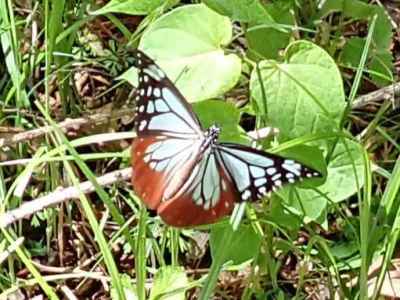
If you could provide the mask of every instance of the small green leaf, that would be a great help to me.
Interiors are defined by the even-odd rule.
[[[256,23],[274,22],[273,18],[269,14],[264,6],[260,2],[259,0],[238,0],[234,1],[230,0],[203,0],[204,3],[212,9],[222,15],[228,16],[232,20],[243,22],[258,22]]]
[[[168,300],[176,300],[185,299],[185,292],[188,287],[189,283],[185,272],[182,267],[177,267],[168,266],[159,268],[155,276],[154,282],[151,291],[149,300],[154,300],[159,299]]]
[[[233,232],[233,236],[231,244],[227,245],[225,249],[226,253],[224,255],[226,261],[232,260],[235,266],[255,257],[258,252],[261,241],[261,237],[254,231],[253,227],[249,225],[245,225],[241,224],[237,230]],[[210,237],[210,242],[211,254],[214,258],[216,248],[217,250],[220,244],[225,242],[223,237],[226,231],[232,231],[232,226],[228,223],[224,223],[222,224],[218,224],[212,227]]]
[[[138,299],[136,289],[134,285],[132,283],[132,279],[129,275],[125,274],[121,274],[120,277],[122,284],[125,296],[125,299],[133,300],[137,300]],[[114,287],[112,285],[111,290],[111,298],[114,299],[118,299],[118,295]]]
[[[178,0],[170,1],[172,0],[116,0],[112,0],[104,6],[96,11],[92,12],[92,14],[97,15],[109,13],[120,13],[132,15],[146,15],[153,11],[160,6],[164,5],[168,8],[179,2]]]
[[[249,24],[249,28],[246,32],[246,36],[249,46],[249,57],[257,61],[260,60],[260,56],[261,56],[267,59],[276,59],[280,57],[280,51],[286,48],[292,35],[291,31],[281,25],[295,26],[292,11],[295,9],[293,1],[281,0],[265,5],[265,8],[272,17],[272,19],[254,20]],[[278,19],[278,22],[273,21]]]
[[[139,45],[140,49],[156,60],[159,65],[176,85],[189,102],[193,102],[218,97],[233,87],[239,79],[241,72],[241,61],[236,55],[232,54],[225,55],[222,46],[227,45],[232,37],[232,26],[229,19],[216,13],[204,5],[188,5],[177,8],[166,14],[151,24],[143,35]],[[135,85],[134,76],[126,77],[124,73],[123,77]]]
[[[273,223],[285,228],[291,231],[295,231],[300,229],[301,223],[301,219],[293,214],[288,212],[288,210],[282,205],[282,201],[276,200],[278,201],[273,201],[276,199],[272,200],[271,201],[271,207],[269,212],[266,218]]]
[[[275,61],[261,61],[260,66],[261,80],[259,80],[256,69],[251,73],[250,87],[251,95],[262,112],[267,112],[262,116],[271,126],[279,128],[281,140],[286,140],[312,133],[329,133],[337,129],[345,106],[345,99],[341,75],[333,59],[321,48],[307,41],[298,41],[290,45],[286,50],[284,63],[279,63]],[[264,100],[260,82],[263,82],[266,95]]]
[[[311,221],[323,222],[325,218],[327,201],[340,202],[351,196],[357,192],[357,188],[361,188],[364,183],[364,169],[362,151],[361,147],[358,143],[351,141],[346,141],[346,145],[342,142],[338,143],[327,168],[327,176],[324,184],[317,187],[317,191],[309,189],[283,189],[279,194],[291,212],[303,217],[306,222]]]
[[[208,100],[200,102],[194,104],[193,107],[195,111],[199,117],[204,128],[208,128],[213,125],[216,125],[221,128],[220,138],[219,139],[220,141],[233,142],[246,143],[248,140],[240,136],[243,132],[238,125],[240,118],[240,113],[238,109],[233,105],[219,100]]]
[[[370,70],[381,75],[371,74],[371,79],[377,84],[383,86],[391,82],[393,70],[392,55],[390,50],[393,34],[391,22],[384,7],[370,4],[357,0],[326,0],[320,10],[319,17],[323,17],[330,13],[341,11],[345,17],[357,20],[369,20],[376,15],[377,16],[375,29],[372,35],[372,46],[368,54],[369,60],[366,66]],[[345,64],[349,65],[354,68],[357,68],[362,54],[363,46],[365,42],[365,38],[360,38],[350,38],[346,43],[341,56],[341,61]]]
[[[393,72],[394,67],[393,62],[393,58],[392,54],[390,50],[382,50],[384,51],[376,52],[370,61],[368,65],[369,69],[375,72],[370,75],[373,81],[380,86],[385,86],[392,83],[394,81]]]

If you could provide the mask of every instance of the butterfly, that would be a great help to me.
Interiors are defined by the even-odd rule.
[[[214,125],[205,131],[191,107],[180,92],[153,60],[139,50],[133,51],[134,65],[138,70],[138,85],[135,98],[136,108],[135,128],[137,136],[132,143],[132,165],[133,169],[132,182],[135,192],[143,201],[148,208],[155,210],[165,223],[177,227],[185,227],[212,223],[231,213],[236,202],[258,200],[287,183],[293,183],[304,178],[321,177],[320,173],[292,159],[288,159],[246,146],[232,143],[218,143],[220,128]]]

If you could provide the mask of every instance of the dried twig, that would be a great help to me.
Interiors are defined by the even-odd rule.
[[[99,113],[86,117],[79,118],[73,119],[67,119],[59,123],[58,127],[65,132],[77,132],[85,128],[99,126],[99,125],[109,123],[111,119],[118,119],[127,116],[132,116],[135,112],[131,109],[120,109],[109,112],[103,113]],[[41,137],[53,131],[55,129],[51,126],[45,126],[36,129],[15,134],[10,137],[0,138],[0,149],[6,146],[11,146],[21,142],[25,142],[28,140],[36,139]]]
[[[352,104],[353,109],[358,109],[372,102],[382,101],[385,100],[389,100],[393,101],[393,106],[396,107],[398,106],[398,102],[396,102],[396,98],[400,98],[400,82],[398,82],[391,85],[387,86],[375,91],[359,97],[354,100],[353,105]]]
[[[90,181],[85,181],[76,187],[74,186],[59,189],[54,192],[47,195],[25,203],[18,208],[0,215],[0,228],[4,228],[14,222],[39,211],[45,208],[65,201],[71,199],[79,199],[79,192],[88,193],[93,192],[95,189],[93,185]],[[97,178],[97,181],[100,186],[106,186],[119,181],[128,181],[131,177],[132,169],[130,168],[114,171]]]

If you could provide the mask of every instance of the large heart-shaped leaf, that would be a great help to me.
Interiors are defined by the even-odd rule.
[[[339,202],[344,200],[356,193],[358,189],[362,187],[364,183],[364,168],[362,151],[361,147],[358,143],[351,141],[341,141],[336,146],[331,159],[327,167],[327,175],[325,183],[317,187],[317,190],[305,189],[296,189],[296,193],[289,189],[283,189],[280,194],[291,211],[305,218],[306,221],[323,221],[325,214],[325,210],[328,200],[334,202]]]
[[[345,99],[342,80],[338,69],[332,58],[321,48],[307,41],[298,41],[290,45],[285,52],[285,61],[281,63],[274,61],[262,61],[259,66],[260,76],[258,74],[257,69],[253,70],[250,84],[251,94],[263,116],[271,125],[280,129],[280,137],[285,140],[312,133],[324,133],[331,132],[337,129],[345,106]],[[265,91],[265,98],[262,93],[261,82]]]
[[[227,45],[232,37],[232,26],[229,19],[216,13],[204,5],[199,5],[186,5],[173,10],[155,21],[144,33],[140,42],[139,48],[157,61],[157,62],[187,99],[190,102],[213,98],[221,95],[233,87],[238,81],[241,71],[241,60],[234,54],[225,55],[222,46]],[[135,84],[133,73],[127,73],[123,77]]]

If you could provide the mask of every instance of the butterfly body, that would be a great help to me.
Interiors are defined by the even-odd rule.
[[[214,125],[207,130],[203,130],[197,117],[182,95],[159,67],[144,52],[138,51],[135,54],[135,64],[139,71],[139,82],[136,99],[137,105],[136,110],[137,114],[135,124],[137,136],[132,145],[132,162],[133,170],[132,183],[136,193],[150,209],[156,209],[161,218],[169,225],[180,227],[212,223],[231,212],[236,202],[260,199],[286,183],[292,183],[308,177],[321,176],[318,172],[295,161],[242,145],[230,143],[218,143],[220,128]]]

